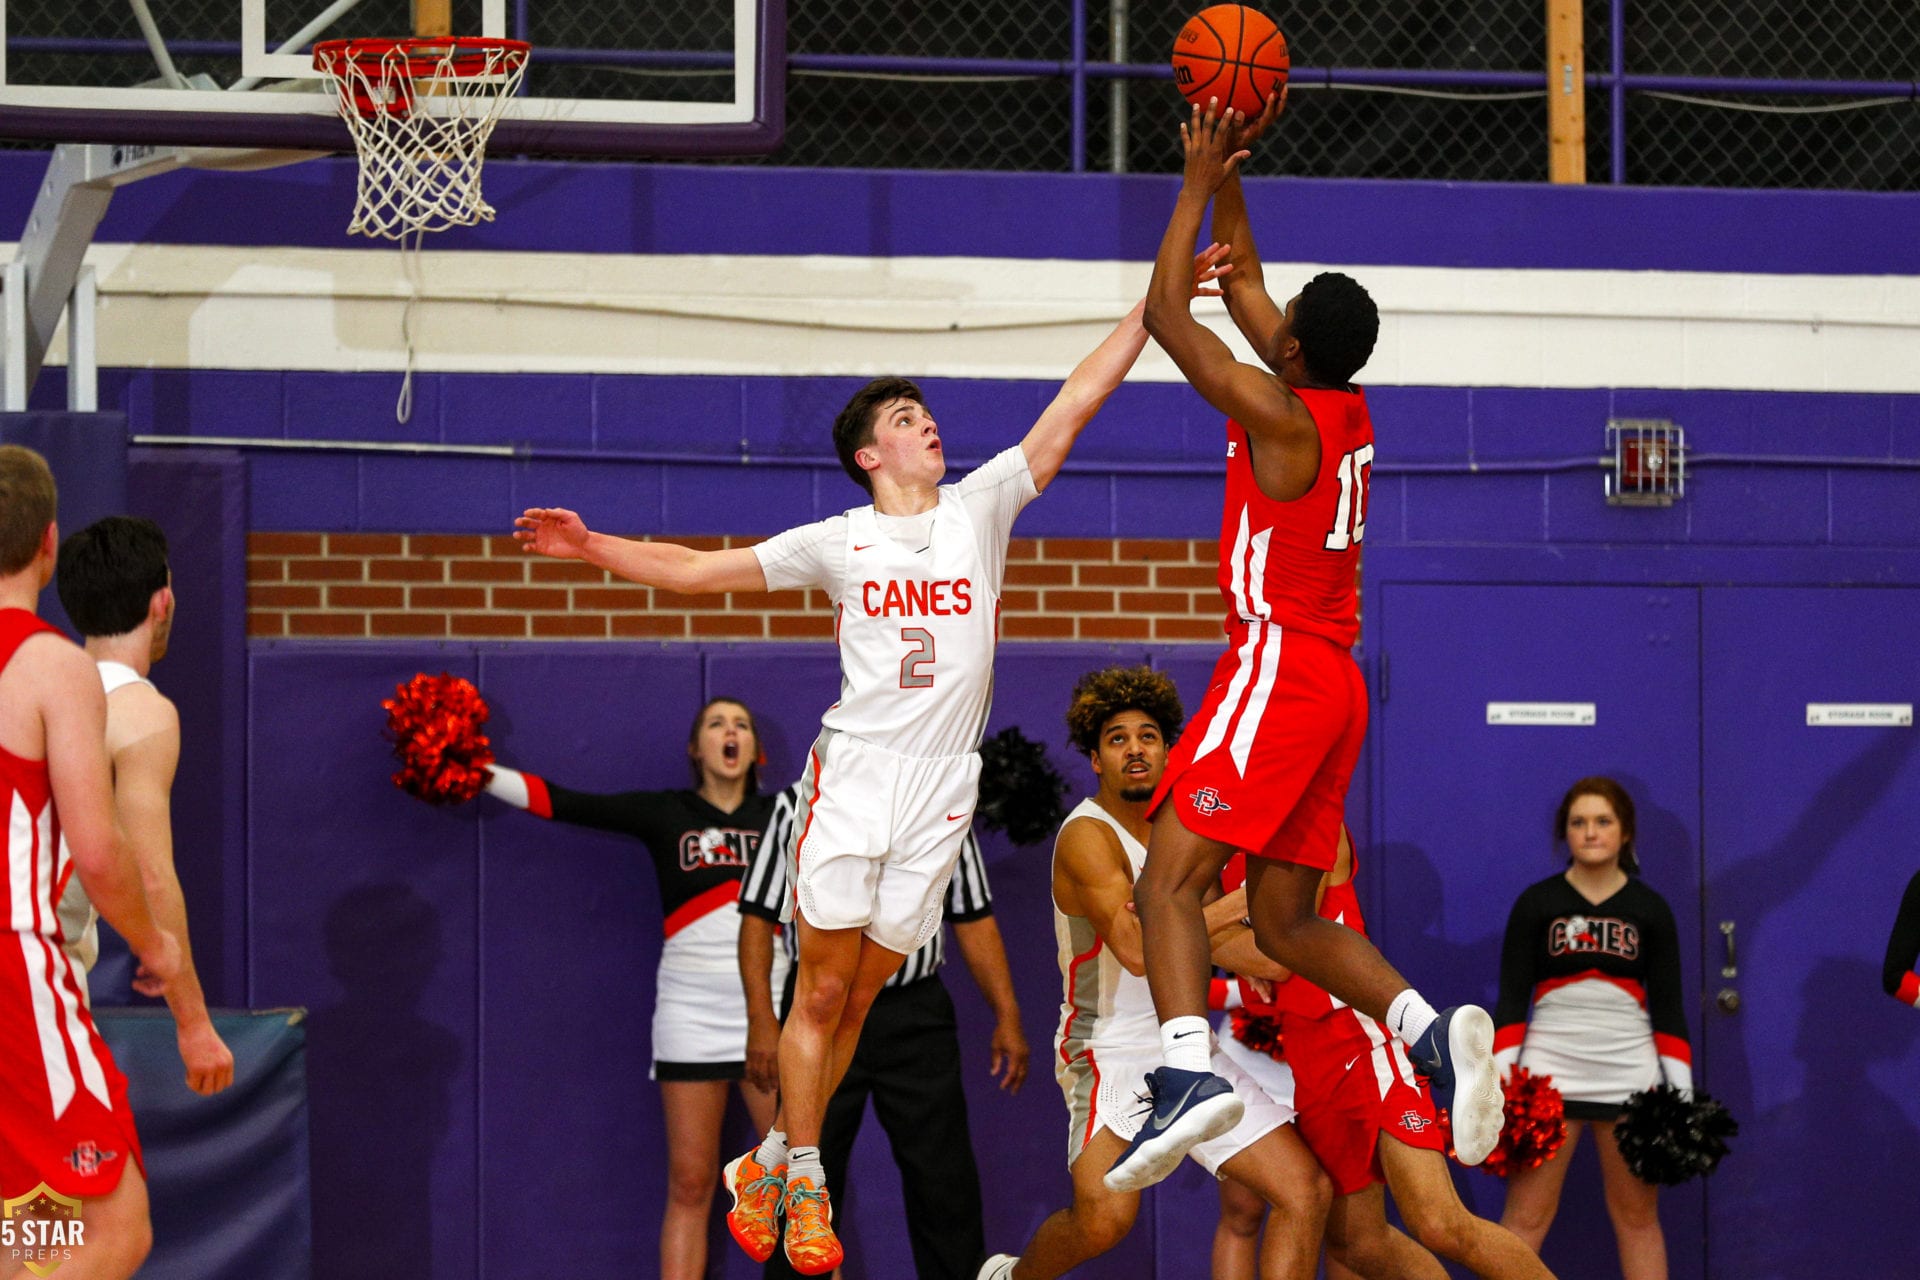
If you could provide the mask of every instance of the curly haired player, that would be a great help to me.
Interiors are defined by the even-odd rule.
[[[1143,969],[1139,923],[1130,909],[1135,877],[1146,857],[1147,811],[1180,723],[1181,705],[1170,679],[1143,666],[1090,672],[1075,685],[1067,719],[1073,746],[1086,754],[1099,781],[1099,791],[1072,810],[1055,843],[1051,896],[1064,996],[1055,1045],[1055,1071],[1069,1111],[1068,1152],[1074,1202],[1045,1220],[1020,1256],[998,1254],[981,1269],[978,1280],[1049,1280],[1115,1247],[1128,1235],[1139,1210],[1140,1195],[1108,1189],[1101,1177],[1142,1119],[1139,1103],[1147,1073],[1158,1062],[1158,1034]],[[1277,1063],[1274,1083],[1264,1087],[1225,1053],[1215,1050],[1211,1061],[1244,1105],[1241,1120],[1226,1133],[1192,1148],[1192,1159],[1220,1178],[1235,1180],[1273,1207],[1260,1273],[1275,1280],[1314,1275],[1331,1188],[1294,1130],[1291,1079]],[[1273,978],[1282,973],[1259,954],[1243,921],[1244,895],[1223,895],[1207,906],[1213,957],[1229,970]],[[1384,1278],[1407,1273],[1382,1267],[1364,1273]]]

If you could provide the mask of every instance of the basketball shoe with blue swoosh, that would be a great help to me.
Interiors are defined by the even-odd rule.
[[[1504,1123],[1504,1096],[1492,1054],[1494,1027],[1489,1013],[1475,1005],[1453,1006],[1441,1012],[1431,1026],[1409,1048],[1409,1057],[1420,1072],[1428,1077],[1435,1106],[1450,1112],[1454,1149],[1461,1165],[1478,1166],[1497,1145]]]
[[[1210,1072],[1198,1072],[1163,1066],[1146,1074],[1150,1111],[1127,1149],[1102,1179],[1108,1190],[1121,1193],[1143,1190],[1168,1176],[1192,1147],[1227,1132],[1243,1118],[1244,1104],[1224,1078]]]

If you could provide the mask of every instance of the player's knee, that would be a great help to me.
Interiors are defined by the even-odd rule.
[[[1257,1236],[1263,1223],[1267,1206],[1263,1200],[1248,1196],[1223,1196],[1221,1203],[1220,1228],[1233,1236],[1249,1240]]]
[[[846,979],[837,974],[816,972],[809,975],[805,986],[797,992],[791,1014],[797,1014],[810,1023],[823,1026],[837,1026],[847,1003],[850,987]]]
[[[1418,1242],[1433,1253],[1456,1260],[1464,1256],[1468,1249],[1471,1223],[1463,1205],[1416,1201],[1412,1203],[1402,1202],[1399,1207],[1408,1229]]]
[[[1118,1246],[1131,1233],[1137,1210],[1132,1205],[1109,1202],[1103,1202],[1076,1210],[1075,1216],[1081,1228],[1081,1236],[1086,1246],[1096,1254],[1103,1254]]]

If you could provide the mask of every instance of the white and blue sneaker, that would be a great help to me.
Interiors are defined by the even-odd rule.
[[[1494,1027],[1490,1015],[1479,1006],[1463,1005],[1442,1010],[1432,1025],[1409,1048],[1409,1055],[1417,1069],[1428,1077],[1435,1106],[1449,1111],[1456,1158],[1462,1165],[1475,1166],[1484,1161],[1498,1143],[1504,1123],[1504,1097],[1492,1053]]]
[[[997,1254],[989,1258],[982,1266],[977,1275],[976,1280],[1011,1280],[1014,1266],[1019,1260],[1017,1255]]]
[[[1158,1183],[1172,1172],[1192,1147],[1227,1132],[1243,1118],[1244,1104],[1227,1081],[1218,1075],[1163,1066],[1146,1074],[1150,1110],[1128,1148],[1103,1177],[1105,1188],[1118,1193],[1136,1192]]]

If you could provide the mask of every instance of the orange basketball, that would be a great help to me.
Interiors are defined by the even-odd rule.
[[[1176,87],[1191,104],[1204,106],[1209,98],[1218,98],[1222,111],[1238,110],[1251,117],[1261,111],[1268,96],[1285,87],[1290,67],[1286,40],[1270,17],[1254,9],[1238,4],[1219,4],[1205,9],[1186,22],[1176,38],[1172,59]]]

